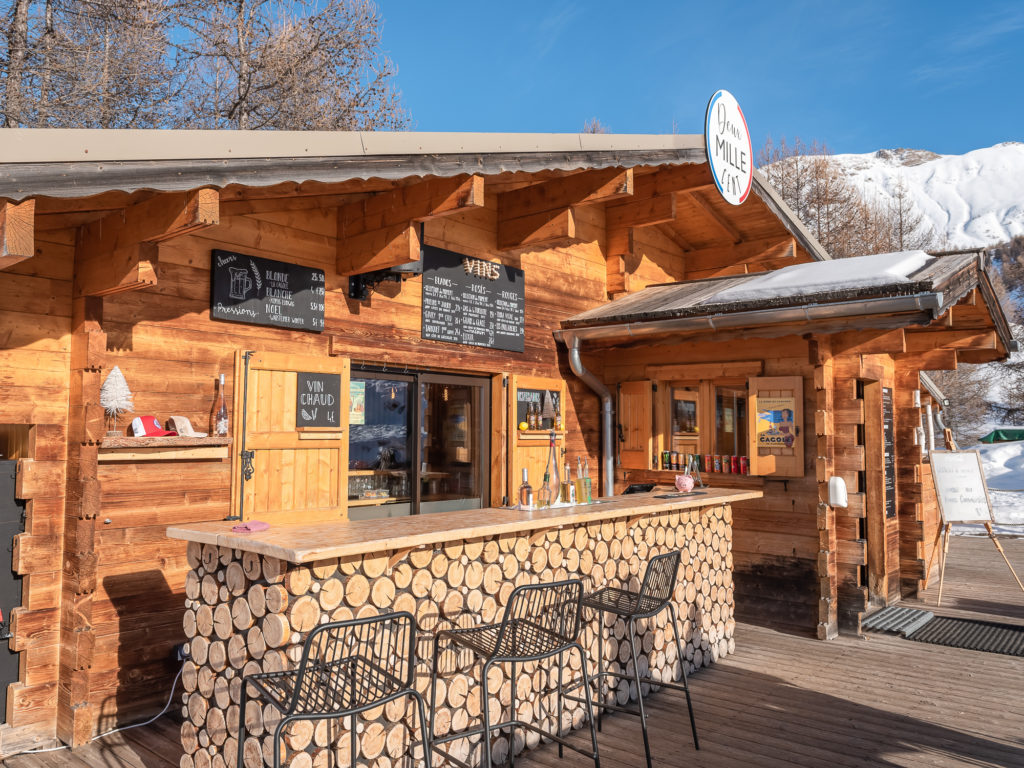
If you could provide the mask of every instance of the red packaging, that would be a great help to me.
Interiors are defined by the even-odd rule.
[[[704,464],[703,471],[708,472],[713,472],[713,460],[711,455],[704,455]]]
[[[722,469],[723,473],[730,473],[731,469],[730,458],[728,455],[723,455],[719,458],[721,458]]]
[[[745,475],[749,475],[749,459],[745,456],[741,456],[739,460],[741,474]]]
[[[740,474],[740,464],[738,455],[733,455],[730,460],[731,468],[731,472],[734,474]]]

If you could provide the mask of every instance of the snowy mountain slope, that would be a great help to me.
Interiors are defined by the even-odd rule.
[[[870,154],[833,156],[867,199],[891,200],[901,177],[914,206],[930,223],[944,248],[988,247],[1004,242],[1024,233],[1024,143],[1009,142],[959,155],[939,155],[923,150],[882,150]]]

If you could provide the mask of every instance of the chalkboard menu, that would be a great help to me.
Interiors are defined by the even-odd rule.
[[[524,352],[525,301],[524,296],[525,277],[522,270],[470,257],[435,247],[425,246],[423,254],[422,309],[422,338],[432,340],[518,352]]]
[[[295,423],[297,428],[340,428],[341,376],[336,374],[297,372],[296,415]]]
[[[895,442],[893,412],[893,392],[891,388],[882,387],[883,452],[885,513],[887,518],[893,518],[897,516],[896,495]]]
[[[325,274],[323,270],[221,250],[213,250],[211,260],[212,280],[211,315],[214,319],[322,333],[324,326],[325,290]]]
[[[549,391],[538,389],[529,389],[519,388],[516,395],[516,425],[527,420],[527,414],[529,406],[534,406],[543,409],[545,392],[549,395],[555,413],[560,412],[560,393],[556,391]],[[554,419],[549,417],[542,420],[542,429],[548,429],[554,428]]]

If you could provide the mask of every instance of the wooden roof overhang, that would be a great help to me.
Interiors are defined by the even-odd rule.
[[[347,275],[384,269],[419,259],[419,223],[476,208],[496,209],[498,251],[569,245],[593,238],[591,223],[600,220],[605,228],[609,294],[615,295],[666,280],[769,269],[795,262],[829,259],[828,255],[762,177],[755,175],[752,194],[742,206],[729,206],[714,191],[701,137],[551,134],[464,134],[193,131],[84,131],[0,129],[0,269],[32,256],[35,232],[80,227],[85,281],[77,295],[102,295],[154,285],[160,243],[219,223],[222,216],[305,209],[337,209],[338,235],[327,238],[337,251],[338,274]],[[636,264],[652,265],[640,279]]]
[[[568,344],[586,341],[600,347],[616,347],[643,341],[659,342],[667,339],[714,333],[716,340],[740,337],[773,338],[789,335],[834,334],[855,331],[895,331],[885,346],[894,353],[919,352],[946,349],[953,351],[952,364],[922,365],[922,368],[956,368],[956,362],[984,362],[1003,359],[1019,348],[993,289],[982,251],[946,253],[911,275],[909,280],[862,288],[837,288],[808,295],[783,295],[759,300],[715,301],[715,295],[752,279],[756,276],[714,278],[652,287],[564,320],[555,335]]]

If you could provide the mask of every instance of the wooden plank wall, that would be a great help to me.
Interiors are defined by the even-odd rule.
[[[813,428],[804,429],[805,453],[805,476],[788,479],[711,477],[711,482],[719,486],[750,485],[764,487],[764,498],[734,503],[734,557],[737,618],[806,633],[814,633],[817,625],[820,594],[817,573],[819,538],[817,527],[818,488],[815,475],[816,439]],[[814,425],[817,399],[814,384],[814,368],[809,359],[808,342],[798,336],[775,339],[736,339],[721,341],[690,341],[674,344],[650,344],[585,355],[586,366],[596,368],[604,360],[604,381],[613,386],[618,382],[642,378],[645,366],[679,362],[706,362],[749,361],[755,356],[764,360],[764,376],[802,376],[804,380],[803,404],[805,424]],[[626,471],[615,477],[618,490],[630,482],[667,481],[660,473]]]
[[[0,292],[0,425],[23,425],[5,431],[18,439],[18,494],[27,501],[25,531],[14,540],[14,569],[22,577],[22,605],[11,613],[13,635],[9,647],[21,653],[21,681],[8,687],[6,699],[6,724],[0,727],[0,755],[28,748],[50,741],[55,732],[59,650],[61,567],[61,544],[63,529],[66,443],[71,335],[71,287],[74,234],[67,231],[36,230],[34,255],[0,272],[3,288]]]
[[[216,376],[225,373],[232,392],[232,359],[237,348],[311,355],[344,354],[355,361],[388,366],[436,366],[487,375],[500,371],[567,379],[568,452],[588,456],[592,467],[599,467],[598,399],[567,370],[561,369],[551,329],[562,319],[604,300],[606,266],[600,248],[604,216],[596,210],[588,220],[585,242],[574,247],[503,252],[502,262],[526,270],[526,352],[520,355],[420,340],[420,280],[383,284],[365,304],[347,298],[347,278],[337,276],[334,210],[273,211],[264,200],[260,212],[222,216],[221,224],[160,245],[157,286],[105,297],[103,325],[108,337],[107,368],[119,364],[135,396],[136,414],[187,415],[197,429],[206,430],[214,403]],[[164,700],[177,665],[170,659],[174,644],[183,641],[181,618],[186,561],[184,544],[165,539],[166,525],[224,518],[229,512],[230,461],[225,460],[100,464],[101,512],[96,521],[97,588],[93,604],[95,638],[90,697],[97,731],[153,710]],[[319,267],[327,272],[328,302],[323,335],[211,321],[209,317],[210,250],[220,248]],[[425,242],[477,256],[494,259],[496,212],[493,201],[488,208],[427,223]]]

